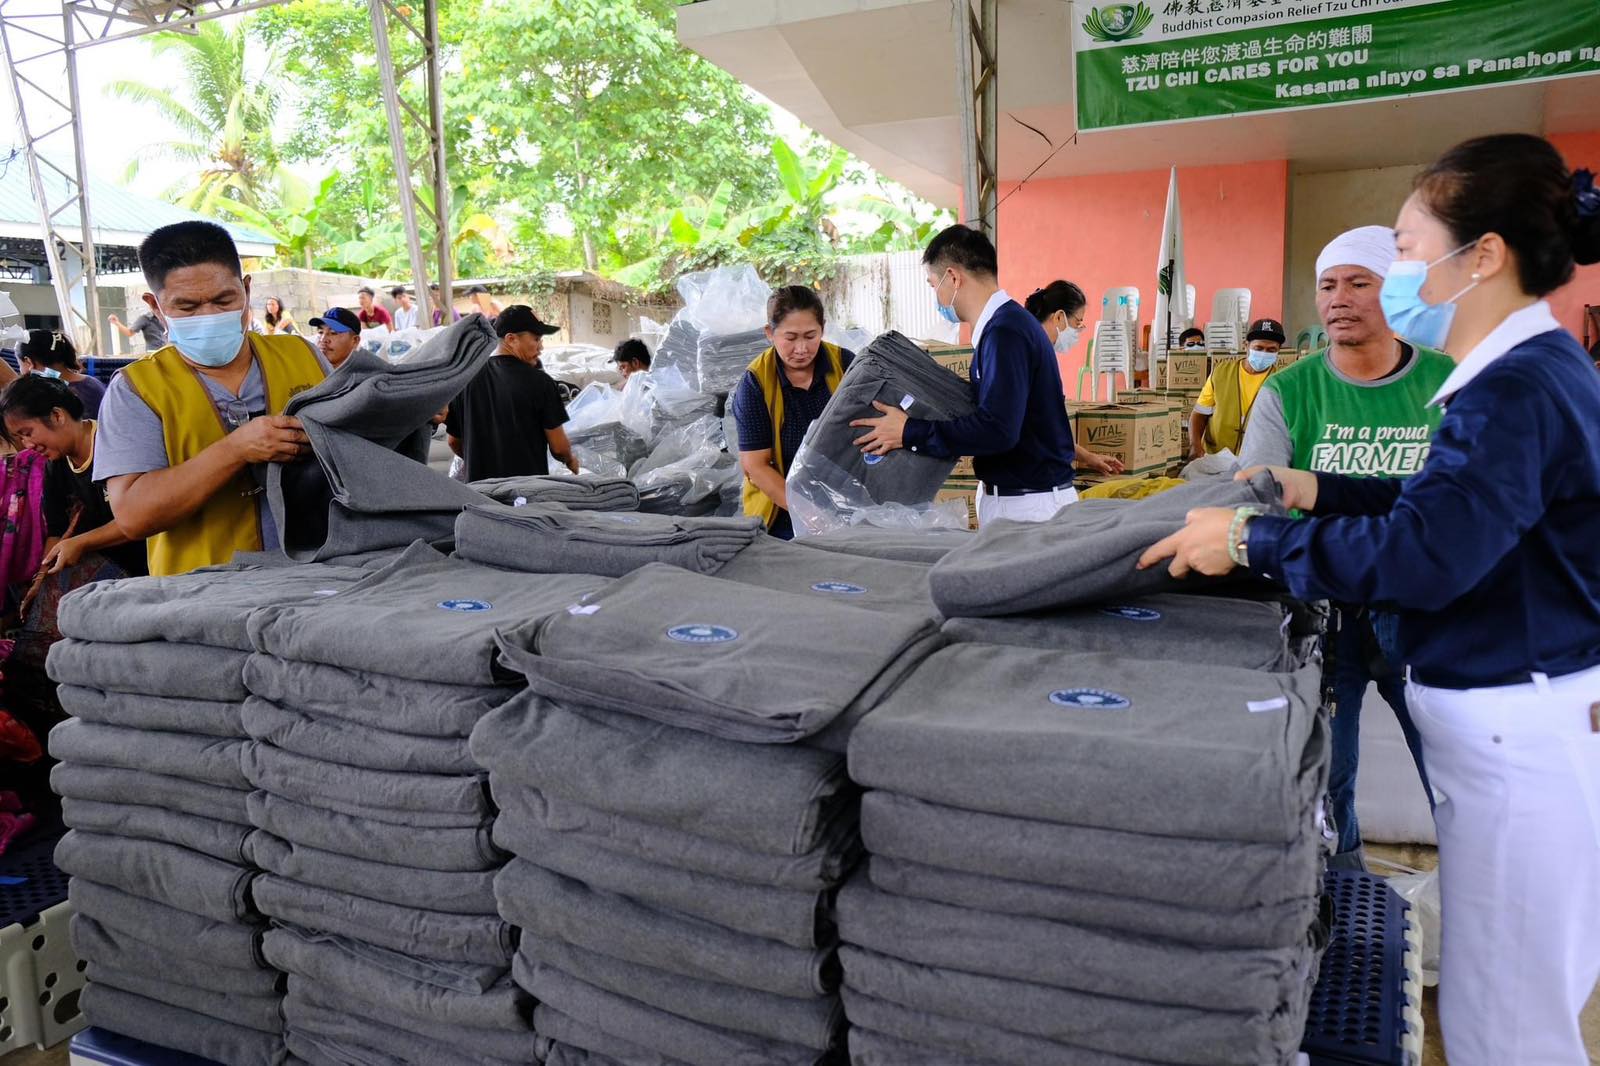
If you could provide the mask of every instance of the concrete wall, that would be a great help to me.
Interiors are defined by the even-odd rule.
[[[1020,302],[1033,290],[1059,277],[1074,281],[1088,293],[1090,330],[1097,315],[1100,298],[1108,288],[1132,284],[1141,288],[1141,321],[1148,326],[1154,311],[1157,264],[1170,173],[1165,170],[1034,180],[1000,205],[998,242],[1002,285]],[[1213,296],[1218,288],[1247,287],[1253,290],[1253,316],[1280,316],[1283,306],[1289,175],[1286,161],[1179,169],[1188,280],[1197,287],[1197,319],[1208,319]],[[1084,342],[1061,359],[1064,386],[1073,396],[1088,344]],[[1000,196],[1006,198],[1015,186],[1001,185]]]

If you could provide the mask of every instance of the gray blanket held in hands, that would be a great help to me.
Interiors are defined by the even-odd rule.
[[[492,328],[484,317],[472,314],[428,341],[415,357],[397,365],[369,352],[358,351],[320,384],[292,398],[283,413],[300,419],[312,446],[312,462],[269,465],[267,494],[283,550],[294,560],[313,561],[402,546],[416,540],[449,539],[456,513],[481,495],[400,450],[415,443],[419,431],[467,385],[499,345]]]
[[[511,506],[521,506],[525,504],[557,504],[576,511],[632,511],[638,508],[639,496],[637,487],[628,479],[586,476],[536,476],[487,479],[469,483],[471,487],[499,503]]]
[[[948,554],[933,567],[931,578],[934,601],[946,616],[990,616],[1092,604],[1118,603],[1134,597],[1191,588],[1205,581],[1196,577],[1181,581],[1171,576],[1165,563],[1140,572],[1135,565],[1147,548],[1184,527],[1188,512],[1196,508],[1254,506],[1281,513],[1279,485],[1265,471],[1248,482],[1220,481],[1196,482],[1137,501],[1088,501],[1065,508],[1049,521],[1035,523],[997,522],[983,528],[967,545]]]
[[[547,616],[528,632],[500,634],[505,665],[523,671],[531,687],[559,699],[632,714],[734,740],[784,744],[816,734],[844,712],[883,675],[911,668],[905,651],[937,632],[931,619],[864,611],[815,597],[775,592],[652,564],[585,597],[580,604]]]
[[[560,574],[594,574],[619,578],[655,561],[702,573],[715,573],[723,564],[763,536],[764,530],[758,518],[692,518],[611,511],[577,511],[553,504],[533,504],[517,507],[483,503],[465,509],[457,520],[455,550],[461,558],[490,566],[533,573]]]
[[[973,810],[1137,833],[1185,835],[1212,840],[1287,843],[1302,837],[1327,782],[1327,760],[1319,736],[1320,670],[1286,674],[971,644],[950,646],[930,656],[886,701],[856,727],[850,743],[850,776],[861,784]]]

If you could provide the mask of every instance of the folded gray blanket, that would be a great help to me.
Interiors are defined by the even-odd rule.
[[[471,774],[477,769],[465,739],[426,737],[373,728],[343,719],[318,717],[253,696],[244,703],[240,718],[248,735],[286,751],[341,764],[375,770],[437,774]]]
[[[1191,588],[1205,579],[1178,580],[1171,577],[1165,564],[1141,572],[1135,565],[1145,550],[1183,527],[1189,511],[1196,508],[1254,506],[1281,513],[1279,488],[1269,473],[1262,472],[1249,482],[1199,481],[1137,501],[1089,501],[1066,508],[1045,523],[1000,522],[985,527],[967,544],[936,563],[930,577],[935,602],[946,616],[988,616],[1091,604],[1119,603],[1136,597]]]
[[[266,997],[279,995],[281,974],[268,967],[227,965],[191,955],[186,946],[169,936],[159,941],[147,941],[99,921],[86,913],[74,913],[70,923],[70,937],[77,958],[120,973],[159,975],[162,980],[232,995]]]
[[[55,850],[54,861],[63,872],[117,888],[126,892],[220,921],[245,921],[258,917],[251,903],[249,888],[256,871],[169,844],[106,836],[73,830],[62,837]]]
[[[536,476],[487,479],[469,483],[471,487],[501,504],[516,506],[527,504],[557,504],[575,511],[632,511],[638,508],[639,496],[637,487],[627,479],[585,475],[581,476]]]
[[[254,864],[285,879],[415,909],[467,915],[491,915],[496,913],[492,871],[438,871],[361,859],[288,842],[264,831],[252,836],[249,847]]]
[[[501,778],[606,811],[770,853],[798,855],[811,851],[831,831],[833,821],[852,812],[857,794],[846,773],[845,760],[834,754],[795,747],[738,743],[626,714],[573,708],[528,691],[485,717],[474,731],[471,749],[482,765]]]
[[[1274,905],[1207,907],[1159,902],[1088,890],[1067,888],[944,869],[876,854],[868,861],[867,872],[873,886],[885,893],[991,913],[1046,919],[1103,930],[1220,948],[1275,948],[1305,944],[1307,931],[1318,918],[1319,902],[1316,896]]]
[[[244,995],[167,980],[165,970],[160,978],[148,972],[119,970],[90,959],[85,972],[89,981],[232,1024],[274,1035],[282,1033],[281,995],[275,991],[262,995]]]
[[[245,653],[195,644],[152,641],[134,644],[108,644],[67,639],[51,645],[46,664],[49,677],[58,683],[121,693],[214,701],[242,701],[246,694],[242,679]]]
[[[317,718],[333,718],[376,729],[416,736],[466,738],[483,714],[516,694],[516,689],[501,685],[463,686],[401,678],[314,663],[292,661],[258,653],[245,662],[244,677],[250,693]]]
[[[1191,1007],[1207,1011],[1267,1013],[1302,989],[1310,949],[1309,922],[1298,946],[1265,948],[1217,948],[1143,937],[1034,918],[981,911],[892,895],[876,890],[859,875],[840,890],[836,911],[841,941],[921,965],[1009,979],[1146,1004]]]
[[[69,827],[103,835],[141,839],[177,845],[232,864],[247,865],[246,841],[254,831],[251,827],[159,807],[129,802],[107,802],[66,797],[61,802],[63,822]]]
[[[132,729],[146,729],[225,738],[243,737],[239,702],[170,698],[105,691],[73,685],[60,685],[56,692],[63,709],[82,720],[121,726]]]
[[[514,643],[532,631],[546,614],[561,612],[585,594],[605,587],[606,579],[591,576],[514,574],[442,556],[421,544],[353,587],[310,606],[275,606],[253,611],[248,624],[256,650],[285,659],[313,662],[433,683],[493,685],[507,678],[495,669],[495,636],[503,630]],[[375,631],[383,634],[383,640],[370,639]],[[311,711],[305,704],[286,701]]]
[[[862,834],[869,853],[970,873],[1185,906],[1222,909],[1265,907],[1303,902],[1319,894],[1325,849],[1320,831],[1309,831],[1294,844],[1232,843],[1102,830],[967,811],[873,790],[862,799]]]
[[[581,606],[551,614],[523,633],[502,632],[501,649],[507,667],[523,671],[532,687],[557,698],[602,709],[622,711],[729,739],[762,743],[785,743],[816,734],[848,709],[881,675],[909,668],[901,657],[936,628],[930,619],[862,611],[817,597],[780,593],[652,564],[585,597]]]
[[[184,733],[128,728],[70,718],[51,729],[48,740],[50,754],[63,762],[155,773],[235,789],[247,788],[240,761],[244,741]]]
[[[311,564],[276,567],[227,565],[163,577],[149,577],[88,584],[62,600],[58,618],[63,635],[77,640],[120,643],[166,641],[250,651],[251,647],[245,621],[250,610],[267,605],[309,601],[360,581],[369,572],[357,567]]]
[[[531,1006],[526,1024],[521,1029],[495,1028],[451,1023],[413,1013],[406,1004],[393,1002],[381,996],[353,996],[342,988],[291,975],[285,1007],[286,1016],[292,1026],[297,1005],[313,1006],[326,1010],[343,1012],[465,1051],[476,1052],[494,1059],[522,1063],[539,1061],[537,1050],[538,1039],[531,1026]]]
[[[922,1066],[935,1061],[947,1066],[988,1066],[980,1060],[887,1036],[858,1026],[851,1028],[849,1035],[850,1061],[857,1066]]]
[[[240,969],[269,969],[260,949],[261,929],[231,921],[219,921],[138,896],[79,876],[71,877],[68,893],[76,915],[89,916],[102,926],[152,944],[173,945],[174,950],[193,960]]]
[[[611,893],[597,891],[519,858],[511,861],[498,875],[495,888],[502,916],[538,938],[563,940],[582,948],[690,977],[742,986],[785,996],[807,998],[828,994],[837,984],[837,969],[832,948],[802,949],[728,930],[697,919],[668,913]]]
[[[1285,843],[1302,837],[1328,781],[1319,669],[1284,675],[1205,665],[1133,661],[1102,654],[1076,654],[969,644],[948,647],[928,657],[905,683],[854,730],[849,753],[851,777],[866,786],[976,810],[1099,828],[1215,840]]]
[[[133,770],[61,763],[51,768],[50,779],[52,790],[61,797],[114,804],[133,803],[248,827],[250,822],[246,806],[246,791]]]
[[[320,937],[290,928],[274,928],[265,935],[264,948],[267,958],[280,970],[304,978],[321,989],[359,1001],[370,1001],[405,1011],[419,1020],[434,1020],[451,1025],[522,1032],[527,1029],[533,1003],[529,993],[506,977],[482,992],[464,992],[399,975],[349,951],[338,938]]]
[[[520,953],[513,966],[518,979],[544,1004],[628,1041],[695,1066],[815,1066],[830,1054],[685,1019],[590,985],[546,964],[530,963]]]
[[[674,1066],[685,1066],[682,1060],[665,1055],[576,1019],[542,1002],[534,1010],[534,1027],[547,1049],[546,1066]]]
[[[834,941],[828,913],[830,894],[825,890],[800,891],[759,886],[681,870],[669,865],[651,862],[621,851],[592,847],[588,842],[501,816],[494,827],[495,840],[508,851],[528,857],[550,871],[581,882],[593,889],[623,895],[650,906],[704,920],[731,930],[771,939],[799,948],[811,948]]]
[[[287,1054],[281,1037],[236,1025],[101,984],[91,984],[82,991],[80,1004],[91,1025],[153,1044],[235,1066],[283,1066]]]
[[[1195,663],[1269,671],[1291,671],[1303,665],[1291,652],[1284,611],[1278,604],[1209,596],[1168,594],[1141,598],[1120,604],[994,617],[950,618],[942,630],[955,641],[1007,645],[1077,653],[1104,652],[1130,659]]]
[[[893,529],[868,525],[858,525],[808,536],[792,543],[810,548],[859,557],[932,565],[955,549],[969,543],[974,534],[966,530],[936,529],[916,531]]]
[[[493,811],[487,793],[487,780],[481,776],[408,773],[361,769],[297,755],[258,741],[247,742],[242,761],[246,778],[257,788],[294,801],[358,817],[433,828],[477,826]]]
[[[247,796],[247,808],[252,824],[287,841],[375,862],[416,867],[424,870],[471,871],[498,868],[507,856],[491,840],[492,819],[487,815],[477,826],[433,828],[362,818],[299,803],[259,790]]]
[[[662,563],[709,575],[765,534],[763,525],[755,518],[691,518],[639,513],[576,511],[551,503],[512,507],[484,502],[464,509],[455,528],[455,551],[461,558],[486,565],[526,572],[556,574],[595,574],[620,578],[649,563]]]
[[[308,885],[263,873],[253,884],[253,897],[261,912],[280,923],[339,936],[423,960],[446,964],[463,964],[447,968],[453,976],[471,975],[474,986],[486,987],[508,966],[515,950],[515,932],[510,924],[496,916],[463,915],[407,908]]]
[[[531,1056],[537,1039],[529,1028],[525,1034],[502,1033],[412,1019],[407,1026],[375,1017],[364,1002],[357,1008],[335,995],[315,995],[315,983],[292,977],[283,1008],[291,1049],[298,1040],[310,1043],[313,1054],[320,1053],[325,1061],[343,1066],[382,1066],[411,1063],[445,1066],[516,1066],[539,1061]],[[511,1054],[496,1055],[493,1048],[507,1049]]]
[[[1225,1012],[1155,1004],[1116,997],[1085,995],[1023,980],[1000,979],[957,970],[925,966],[848,945],[840,950],[848,977],[848,989],[940,1016],[1047,1040],[1074,1048],[1135,1059],[1192,1066],[1256,1066],[1291,1062],[1301,1040],[1310,985],[1299,988],[1294,1001],[1280,1001],[1253,1012]]]
[[[585,846],[623,852],[678,869],[758,885],[797,890],[820,890],[840,883],[862,855],[858,818],[837,818],[832,831],[812,850],[799,856],[762,853],[697,834],[615,815],[491,776],[491,790],[500,809],[499,821],[513,828],[522,825],[569,835]]]
[[[805,549],[802,542],[784,541],[768,537],[748,547],[715,573],[722,579],[804,596],[820,597],[861,608],[936,617],[928,582],[929,567],[925,564],[874,559],[829,552],[819,553]]]
[[[518,949],[525,973],[540,965],[548,966],[582,982],[682,1019],[781,1042],[824,1051],[842,1044],[844,1015],[837,996],[796,999],[721,983],[693,979],[586,950],[557,940],[529,938]]]

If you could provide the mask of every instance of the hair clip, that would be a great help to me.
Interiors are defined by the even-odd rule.
[[[1595,188],[1595,174],[1586,168],[1572,173],[1572,189],[1579,216],[1586,219],[1600,214],[1600,191]]]

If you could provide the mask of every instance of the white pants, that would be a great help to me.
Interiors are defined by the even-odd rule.
[[[1442,915],[1440,1021],[1450,1066],[1584,1066],[1588,1061],[1577,1017],[1600,979],[1600,739],[1591,708],[1600,702],[1600,667],[1552,681],[1539,675],[1529,684],[1463,691],[1408,685],[1408,701],[1423,742],[1428,773],[1436,793]]]
[[[1020,496],[996,496],[984,491],[980,493],[977,504],[979,526],[1001,519],[1022,522],[1040,522],[1047,521],[1064,508],[1078,500],[1078,493],[1074,488],[1068,487],[1045,492],[1034,493]]]

